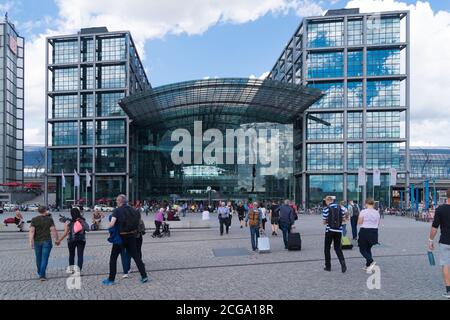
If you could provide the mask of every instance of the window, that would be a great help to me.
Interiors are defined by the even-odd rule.
[[[93,159],[93,149],[91,148],[81,148],[80,151],[80,173],[85,173],[87,169],[90,173],[92,173]]]
[[[125,38],[123,35],[122,37],[110,38],[98,38],[97,43],[98,61],[109,61],[126,60],[126,49]]]
[[[343,139],[343,113],[318,113],[316,114],[309,114],[312,116],[322,120],[328,123],[330,125],[326,125],[313,119],[308,118],[307,139],[313,140],[328,139]]]
[[[97,131],[96,129],[97,144],[101,145],[110,144],[125,144],[126,137],[125,120],[106,120],[104,121],[97,121]]]
[[[343,144],[307,144],[307,170],[343,170]]]
[[[363,52],[361,51],[352,51],[348,52],[348,68],[347,72],[349,77],[355,77],[362,76],[363,74]]]
[[[78,118],[78,95],[63,95],[61,96],[54,96],[52,102],[52,118]]]
[[[395,168],[400,171],[400,143],[367,143],[367,168],[370,169],[376,168],[383,169]]]
[[[96,159],[95,157],[96,164],[96,172],[104,173],[109,172],[126,172],[126,148],[96,148]]]
[[[111,66],[103,66],[97,67],[97,88],[101,89],[104,88],[110,89],[113,88],[126,88],[126,69],[125,65],[113,65]]]
[[[94,71],[93,67],[89,67],[83,66],[82,68],[81,66],[81,71],[80,88],[83,90],[90,89],[94,89]]]
[[[101,117],[114,116],[124,116],[125,114],[121,107],[118,105],[119,100],[123,99],[125,95],[122,91],[118,93],[102,93],[97,95],[97,116]]]
[[[381,18],[378,16],[368,17],[367,24],[367,44],[389,44],[396,43],[400,42],[400,19],[396,17],[394,18]]]
[[[91,121],[81,121],[80,124],[80,144],[83,145],[92,145],[93,143],[93,122]]]
[[[85,62],[93,62],[94,58],[94,52],[93,43],[93,39],[91,38],[84,38],[86,39],[82,39],[82,51],[81,49],[82,55],[82,61]]]
[[[348,143],[347,146],[347,158],[348,156],[347,163],[347,169],[350,170],[358,170],[358,168],[362,167],[363,162],[362,151],[362,144],[360,143]]]
[[[343,22],[328,22],[324,23],[322,22],[320,23],[308,23],[308,46],[312,48],[323,47],[343,46]]]
[[[348,31],[348,37],[347,35],[348,41],[348,45],[361,45],[363,41],[363,24],[362,20],[349,20],[348,23],[347,27]]]
[[[400,50],[396,49],[388,49],[386,50],[369,50],[367,53],[367,72],[368,76],[394,75],[400,74]]]
[[[332,83],[322,83],[310,84],[307,86],[319,89],[325,92],[325,95],[317,102],[310,107],[312,108],[322,108],[320,109],[329,108],[344,108],[344,87],[342,82],[334,82]]]
[[[84,93],[82,94],[81,95],[81,111],[82,117],[92,117],[94,114],[94,103],[93,94],[88,94]]]
[[[384,81],[367,81],[367,107],[396,107],[400,106],[400,81],[393,81],[388,80]]]
[[[343,52],[334,52],[330,53],[326,52],[327,53],[310,53],[308,56],[308,78],[324,78],[343,77],[344,72],[343,71],[344,67],[344,63],[343,58],[344,57]]]
[[[363,125],[363,120],[362,113],[360,112],[349,112],[347,115],[348,120],[347,135],[349,139],[361,139],[362,137]]]
[[[77,149],[52,149],[48,151],[48,161],[49,171],[52,173],[61,173],[63,169],[65,173],[73,173],[74,170],[77,169]],[[66,181],[66,186],[68,183]]]
[[[53,64],[66,63],[77,63],[78,61],[79,50],[78,49],[78,42],[79,41],[75,40],[56,41],[53,46]]]
[[[312,205],[321,205],[324,198],[329,195],[333,195],[337,197],[337,202],[343,198],[343,175],[311,175],[308,180],[309,182],[309,193],[308,191],[309,203]]]
[[[77,145],[77,137],[78,133],[77,122],[57,122],[53,123],[52,130],[52,136],[53,146],[70,145]]]
[[[53,73],[53,91],[63,91],[78,90],[78,68],[65,68],[63,69],[55,69]]]
[[[368,112],[367,115],[367,126],[366,124],[368,138],[400,138],[400,112],[396,111],[391,112]]]
[[[362,108],[363,106],[363,86],[362,82],[351,82],[349,81],[347,85],[347,96],[348,108]]]

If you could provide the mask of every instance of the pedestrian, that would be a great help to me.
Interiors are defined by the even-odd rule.
[[[157,212],[155,216],[155,222],[154,220],[155,226],[155,230],[153,234],[152,235],[153,238],[158,237],[159,237],[161,233],[160,230],[162,223],[164,220],[164,209],[162,208],[160,208]]]
[[[429,250],[434,250],[434,239],[436,235],[439,228],[440,228],[441,232],[439,243],[440,261],[440,265],[442,266],[442,270],[444,281],[446,287],[446,291],[443,295],[445,298],[450,299],[450,188],[446,192],[447,199],[446,203],[438,207],[435,211],[434,218],[431,229],[429,239],[429,245],[428,243]]]
[[[293,226],[295,223],[295,215],[294,210],[290,205],[290,201],[285,199],[284,204],[283,204],[279,207],[278,212],[279,210],[279,228],[281,229],[283,236],[283,240],[285,249],[288,249],[288,238]]]
[[[245,226],[245,221],[244,221],[246,213],[245,207],[244,206],[241,200],[238,204],[236,211],[237,211],[239,222],[240,220],[240,228],[243,228],[244,224]]]
[[[262,230],[262,215],[257,202],[254,202],[251,209],[247,212],[247,214],[245,218],[245,225],[250,227],[251,242],[252,250],[254,251],[258,250],[257,249],[259,234],[260,230]]]
[[[224,225],[226,229],[226,234],[230,233],[229,232],[229,214],[230,216],[229,208],[225,206],[225,203],[221,201],[218,210],[217,210],[220,226],[220,235],[223,236],[224,229]]]
[[[108,229],[110,236],[107,240],[114,245],[121,247],[120,255],[121,257],[121,262],[123,270],[123,274],[122,278],[129,278],[129,273],[131,265],[131,261],[128,256],[126,249],[122,246],[122,240],[120,236],[119,225],[120,224],[115,224],[114,227]],[[112,218],[112,213],[108,218],[110,222]]]
[[[228,226],[230,229],[232,222],[232,218],[234,213],[234,209],[233,205],[231,201],[230,200],[227,204],[228,210],[229,208],[229,213]]]
[[[69,263],[69,267],[70,273],[74,273],[75,259],[75,250],[77,253],[77,265],[81,273],[83,263],[84,251],[86,244],[86,233],[89,229],[89,225],[81,215],[80,209],[76,208],[71,208],[71,218],[64,226],[64,233],[60,239],[56,243],[57,246],[59,246],[63,239],[68,236]]]
[[[111,221],[108,228],[113,228],[117,223],[119,226],[119,233],[122,243],[121,245],[113,244],[111,252],[109,277],[103,281],[103,285],[110,285],[114,284],[115,278],[117,271],[117,259],[123,248],[127,249],[127,254],[133,258],[141,276],[141,282],[144,283],[148,282],[148,277],[145,270],[145,266],[138,254],[137,250],[136,237],[138,231],[141,218],[141,214],[137,211],[129,206],[127,197],[122,194],[116,198],[117,208],[113,210]]]
[[[267,221],[267,210],[264,204],[262,204],[260,208],[261,213],[262,217],[262,228],[265,232],[265,225]]]
[[[19,232],[23,232],[24,224],[25,224],[24,219],[19,209],[20,208],[16,208],[14,220],[16,225],[19,230]]]
[[[358,206],[352,201],[354,200],[349,200],[348,209],[349,214],[350,216],[350,220],[352,231],[352,236],[353,240],[357,240],[357,227],[359,214],[360,212]]]
[[[324,244],[325,264],[324,271],[331,271],[331,244],[333,243],[335,252],[338,258],[341,265],[341,270],[344,274],[347,269],[344,256],[342,250],[341,243],[342,233],[343,229],[342,224],[345,214],[341,207],[334,203],[334,200],[332,196],[327,196],[325,199],[325,203],[326,205],[323,210],[322,217],[323,215],[323,224],[326,225],[325,238]]]
[[[347,234],[347,224],[349,217],[348,209],[345,206],[345,201],[341,201],[340,204],[341,210],[343,210],[345,214],[342,225],[343,229],[342,235],[345,237]]]
[[[366,260],[366,266],[362,269],[366,270],[366,272],[371,274],[376,263],[373,259],[371,249],[373,245],[378,244],[378,231],[380,220],[380,215],[379,211],[374,208],[375,204],[374,199],[368,198],[365,203],[367,207],[359,213],[358,224],[360,228],[358,239],[358,244],[360,252]]]
[[[141,219],[139,223],[138,231],[136,234],[136,246],[138,258],[142,260],[142,253],[143,235],[145,235],[145,225],[142,219]],[[123,269],[124,269],[124,273],[123,278],[129,278],[129,272],[131,268],[131,257],[125,249],[125,247],[121,253]]]
[[[270,209],[270,218],[272,230],[272,234],[273,236],[277,236],[278,227],[280,218],[279,217],[279,211],[280,207],[278,203],[275,201],[273,201],[271,206]]]
[[[39,216],[35,217],[31,221],[31,225],[29,231],[29,244],[31,248],[35,250],[37,271],[40,281],[46,281],[46,270],[50,253],[52,249],[52,234],[57,243],[60,239],[53,220],[46,207],[40,206],[38,209]]]

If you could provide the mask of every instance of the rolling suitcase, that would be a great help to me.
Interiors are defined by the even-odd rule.
[[[260,232],[260,235],[257,241],[257,246],[259,254],[260,253],[269,253],[270,251],[270,243],[269,239],[265,234],[264,232]]]
[[[341,241],[342,249],[345,250],[351,250],[353,247],[353,245],[349,237],[345,236],[342,236]]]
[[[300,233],[289,233],[288,236],[288,250],[292,251],[293,250],[301,250],[301,240]]]

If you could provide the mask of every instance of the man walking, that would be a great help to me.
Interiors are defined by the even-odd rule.
[[[295,224],[296,216],[294,209],[290,206],[290,201],[285,199],[284,203],[280,206],[278,210],[279,214],[279,228],[282,230],[283,238],[285,249],[288,249],[288,237],[293,225]]]
[[[229,232],[229,219],[230,213],[229,209],[225,204],[224,202],[220,202],[220,206],[217,211],[218,213],[218,217],[220,225],[220,234],[222,237],[224,230],[224,225],[226,228],[226,234],[230,233]]]
[[[326,225],[325,242],[324,250],[325,258],[325,271],[331,271],[331,244],[334,243],[334,249],[341,265],[341,269],[344,274],[347,270],[344,256],[342,251],[341,242],[343,227],[342,229],[342,224],[345,214],[345,213],[340,206],[334,203],[333,197],[327,196],[325,200],[326,205],[323,210],[323,224]]]
[[[116,198],[117,207],[113,212],[111,221],[108,228],[113,228],[117,223],[119,226],[119,234],[122,241],[121,245],[117,244],[113,244],[110,259],[110,270],[109,277],[103,281],[103,285],[110,285],[114,284],[115,278],[117,271],[117,259],[123,248],[125,248],[128,254],[134,260],[141,275],[141,282],[144,283],[148,282],[148,278],[145,270],[145,266],[138,254],[137,248],[136,237],[138,230],[141,217],[140,213],[128,205],[128,198],[122,194]]]
[[[35,250],[37,271],[40,281],[46,281],[46,270],[51,250],[52,250],[52,242],[51,233],[55,239],[57,244],[59,241],[59,236],[53,220],[46,207],[40,206],[38,209],[39,215],[31,220],[31,225],[29,231],[29,244],[31,248]]]
[[[250,228],[251,240],[252,250],[254,251],[258,250],[257,249],[259,234],[260,230],[262,230],[262,214],[258,206],[258,202],[254,202],[252,207],[247,213],[245,219],[246,227],[249,226]]]
[[[441,229],[441,234],[439,244],[440,260],[440,264],[442,267],[443,276],[446,289],[446,293],[443,294],[444,297],[450,299],[450,189],[448,189],[446,193],[447,198],[447,202],[436,209],[435,214],[430,233],[428,246],[430,250],[434,250],[434,239],[437,233],[439,226]]]
[[[358,235],[357,228],[357,224],[359,216],[359,210],[358,206],[354,204],[353,200],[349,200],[348,205],[348,213],[350,217],[350,221],[352,230],[352,236],[353,240],[357,240],[357,233]]]

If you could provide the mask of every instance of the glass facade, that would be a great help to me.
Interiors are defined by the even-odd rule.
[[[48,117],[47,169],[50,175],[49,179],[60,179],[62,169],[67,177],[73,179],[75,169],[81,176],[82,185],[86,183],[86,169],[92,176],[92,185],[89,189],[88,204],[92,204],[101,198],[106,197],[105,193],[111,190],[126,193],[129,189],[129,180],[126,175],[129,171],[127,136],[129,129],[128,118],[118,104],[119,100],[130,94],[150,87],[144,70],[135,50],[133,41],[129,33],[108,32],[107,28],[94,28],[92,29],[82,29],[78,35],[52,37],[47,39],[47,48],[49,56],[48,66],[49,70]],[[60,205],[62,200],[66,203],[85,197],[85,190],[69,190],[63,197],[61,188],[56,187],[57,204]]]
[[[0,183],[15,182],[23,183],[24,159],[24,147],[23,143],[24,139],[24,55],[25,47],[24,38],[20,37],[13,24],[6,20],[0,23],[0,132],[2,139],[0,139]]]
[[[296,194],[297,201],[311,207],[320,203],[324,195],[335,195],[339,200],[352,198],[362,200],[372,195],[371,177],[364,188],[357,187],[357,175],[359,167],[369,170],[376,168],[381,169],[385,185],[390,167],[397,169],[400,177],[405,177],[406,163],[401,163],[400,150],[406,148],[409,138],[406,134],[404,121],[409,110],[407,91],[409,84],[409,77],[406,66],[409,53],[409,45],[406,41],[409,30],[407,24],[408,12],[382,12],[375,14],[360,14],[358,9],[343,9],[337,14],[328,14],[321,18],[306,18],[290,42],[300,39],[306,39],[306,49],[298,48],[300,58],[293,63],[292,71],[296,76],[296,80],[290,80],[286,75],[286,56],[290,49],[288,45],[269,75],[269,79],[277,79],[284,82],[297,82],[323,91],[326,95],[305,112],[302,123],[294,134],[301,149],[306,146],[306,152],[297,151],[296,158],[297,185],[301,185],[302,194]],[[387,202],[388,195],[384,185],[375,193],[381,202]],[[301,65],[306,61],[306,69]]]

